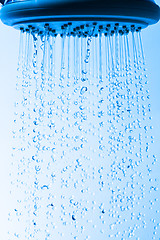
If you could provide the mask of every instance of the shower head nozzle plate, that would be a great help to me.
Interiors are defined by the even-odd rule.
[[[149,25],[153,24],[159,21],[160,15],[160,11],[158,6],[151,0],[44,0],[9,0],[4,5],[1,10],[0,15],[2,22],[7,25],[12,26],[16,28],[26,27],[28,25],[32,25],[40,29],[44,27],[44,23],[49,23],[54,26],[57,30],[61,29],[62,23],[70,22],[87,22],[92,21],[109,23],[114,26],[116,23],[123,27],[125,25],[129,26],[134,25],[138,28],[139,27],[144,28]]]

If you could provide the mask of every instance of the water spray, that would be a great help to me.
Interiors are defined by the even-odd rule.
[[[2,6],[0,13],[0,17],[3,23],[16,29],[20,30],[20,44],[18,64],[17,89],[17,100],[15,104],[15,114],[13,136],[13,158],[11,172],[11,194],[15,201],[15,208],[10,210],[9,218],[10,224],[9,239],[44,239],[48,240],[59,239],[86,239],[156,239],[160,231],[157,192],[157,180],[154,175],[154,169],[157,159],[150,149],[153,142],[150,108],[150,99],[142,37],[141,30],[159,21],[160,15],[160,7],[151,0],[67,0],[1,0]]]

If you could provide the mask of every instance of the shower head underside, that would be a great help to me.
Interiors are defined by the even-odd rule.
[[[4,2],[0,15],[2,22],[7,25],[15,27],[17,29],[25,29],[25,30],[29,27],[42,31],[45,29],[44,26],[49,26],[49,28],[53,30],[54,33],[63,33],[63,29],[67,28],[69,26],[71,32],[75,33],[75,29],[78,30],[82,29],[87,31],[88,23],[92,23],[96,25],[94,34],[99,31],[108,32],[113,33],[118,30],[121,33],[132,30],[138,30],[146,27],[149,25],[154,24],[158,22],[160,17],[160,10],[153,0],[9,0],[5,2],[1,0],[2,4]]]

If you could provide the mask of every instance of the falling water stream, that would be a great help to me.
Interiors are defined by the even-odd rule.
[[[9,215],[10,226],[9,233],[9,240],[19,239],[52,240],[80,240],[129,239],[144,240],[159,239],[157,234],[160,233],[160,229],[157,193],[158,187],[157,180],[154,175],[154,170],[157,159],[149,148],[153,141],[150,108],[150,98],[147,83],[146,67],[140,31],[118,31],[118,26],[112,31],[103,32],[104,26],[99,26],[99,30],[96,34],[94,24],[87,24],[88,31],[84,33],[83,26],[76,28],[74,32],[70,32],[70,24],[62,28],[61,36],[46,26],[45,31],[37,31],[31,28],[21,31],[17,84],[17,99],[15,105],[15,113],[13,131],[13,159],[11,169],[11,193],[14,206]]]

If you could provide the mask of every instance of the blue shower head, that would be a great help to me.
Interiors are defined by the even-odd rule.
[[[44,28],[45,23],[47,23],[58,32],[62,32],[62,26],[71,22],[73,28],[77,26],[78,22],[84,23],[84,25],[88,22],[95,22],[103,25],[107,23],[111,31],[115,31],[114,30],[117,25],[120,31],[127,27],[129,31],[134,28],[137,29],[145,28],[149,25],[154,24],[158,22],[160,18],[160,9],[158,5],[152,0],[5,0],[7,1],[1,0],[3,6],[0,13],[0,17],[3,23],[7,25],[12,26],[18,29],[23,28],[27,28],[29,25],[40,30]]]

